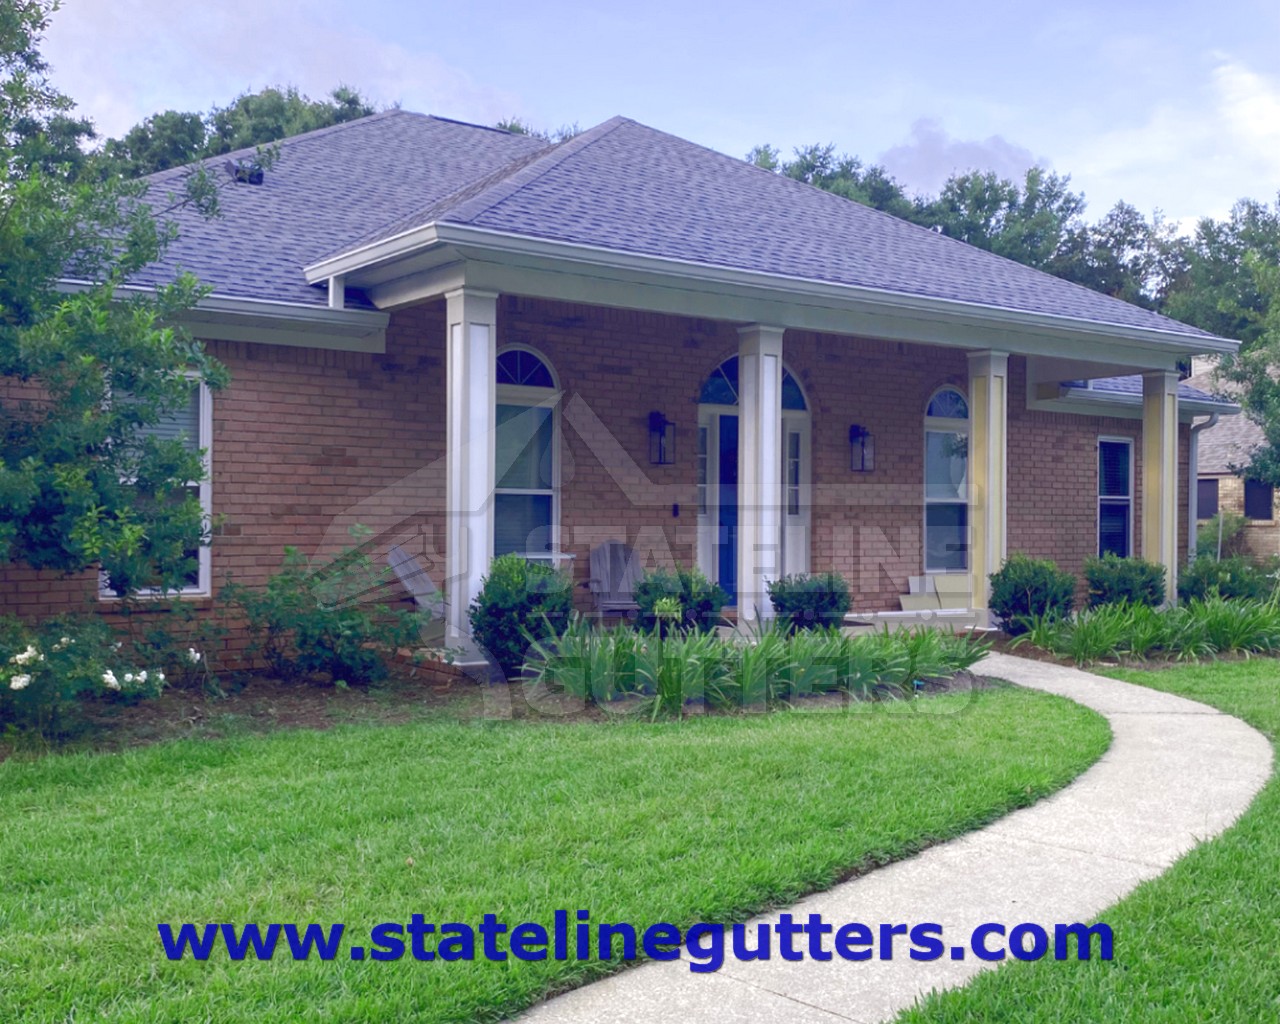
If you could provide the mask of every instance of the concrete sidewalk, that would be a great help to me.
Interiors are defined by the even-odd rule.
[[[963,941],[980,922],[1064,924],[1094,918],[1141,882],[1157,876],[1194,845],[1223,831],[1242,813],[1271,774],[1272,748],[1265,738],[1239,720],[1189,700],[1054,665],[993,654],[978,669],[984,673],[1072,699],[1106,716],[1115,736],[1107,753],[1065,790],[976,832],[808,898],[788,910],[798,919],[819,912],[827,923],[939,922],[948,941]],[[519,1018],[529,1024],[620,1024],[624,1022],[875,1022],[887,1020],[932,989],[955,987],[991,965],[972,959],[917,962],[905,956],[906,943],[899,937],[895,960],[792,962],[774,959],[742,963],[729,959],[716,974],[693,974],[685,961],[650,963],[552,999]]]

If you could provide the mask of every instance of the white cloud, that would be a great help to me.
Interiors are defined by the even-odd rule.
[[[1248,197],[1271,202],[1280,188],[1280,80],[1255,72],[1242,62],[1219,54],[1214,65],[1178,97],[1153,106],[1142,118],[1113,121],[1113,127],[1083,137],[1057,154],[1061,165],[1073,173],[1073,183],[1087,193],[1095,216],[1122,198],[1147,210],[1159,208],[1186,229],[1202,216],[1224,217],[1237,199]]]
[[[880,156],[879,161],[910,190],[931,194],[937,192],[951,175],[972,170],[993,170],[1002,178],[1020,180],[1028,168],[1045,161],[1036,159],[1030,150],[1011,142],[997,134],[982,140],[966,140],[952,137],[937,119],[921,118],[912,123],[909,141],[892,147]]]
[[[72,0],[53,18],[44,51],[54,69],[54,83],[74,99],[104,135],[117,135],[147,115],[166,109],[202,110],[228,102],[241,91],[288,83],[317,98],[339,84],[356,86],[376,102],[489,123],[524,109],[518,96],[478,84],[466,72],[429,53],[413,53],[398,43],[379,38],[349,22],[350,8],[333,0],[222,0],[214,4],[187,4],[164,0]]]

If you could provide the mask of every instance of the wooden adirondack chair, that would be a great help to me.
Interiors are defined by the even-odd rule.
[[[611,539],[593,549],[590,554],[590,579],[588,584],[594,596],[596,611],[602,615],[627,614],[639,610],[634,598],[634,589],[642,575],[642,569],[631,548],[622,542]]]
[[[409,592],[420,611],[429,612],[431,619],[424,639],[443,639],[447,612],[447,606],[444,595],[431,579],[421,562],[398,545],[392,545],[388,552],[388,563],[399,580]]]

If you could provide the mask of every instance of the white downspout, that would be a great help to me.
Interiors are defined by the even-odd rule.
[[[1198,436],[1201,431],[1211,428],[1219,422],[1220,413],[1214,412],[1204,421],[1192,425],[1190,432],[1188,502],[1188,522],[1189,526],[1188,553],[1189,560],[1195,561],[1197,550],[1198,498]]]

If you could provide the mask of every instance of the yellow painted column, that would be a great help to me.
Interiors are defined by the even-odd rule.
[[[1143,374],[1142,558],[1166,566],[1166,599],[1169,604],[1175,603],[1177,593],[1178,533],[1178,401],[1177,397],[1178,375],[1175,371],[1154,371]]]
[[[989,576],[1001,567],[1006,558],[1007,482],[1008,353],[981,350],[968,354],[970,424],[968,470],[969,480],[969,558],[972,606],[985,619],[989,606]]]

